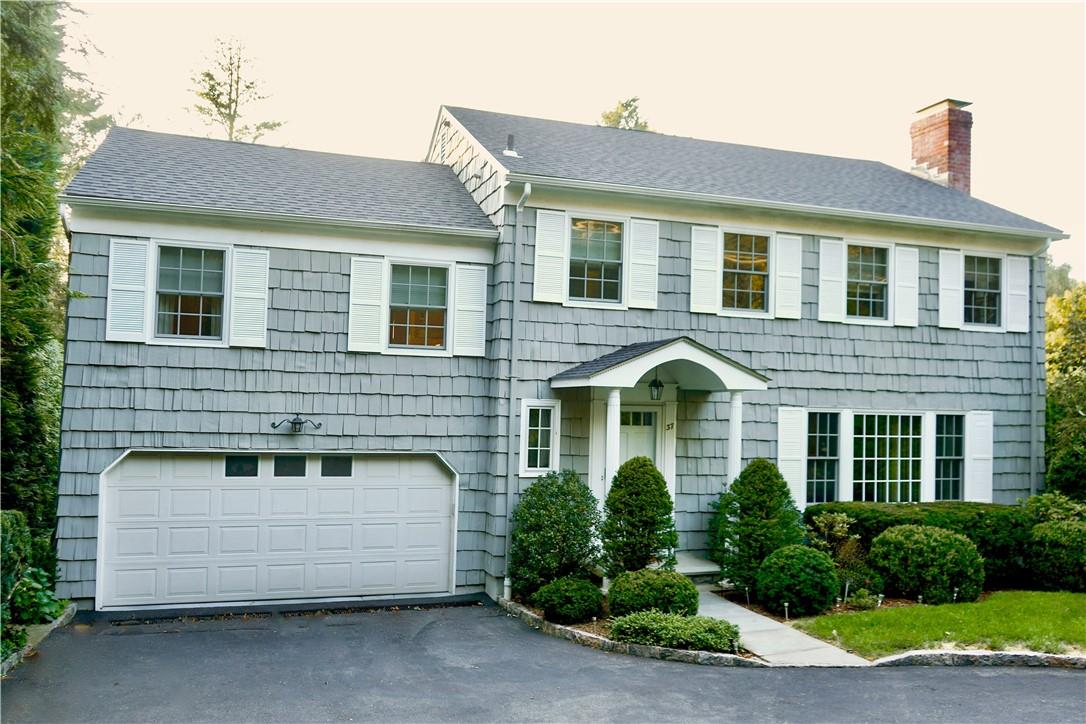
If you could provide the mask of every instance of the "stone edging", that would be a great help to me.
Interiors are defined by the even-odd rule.
[[[503,598],[498,598],[498,605],[509,614],[518,618],[546,634],[571,641],[598,650],[655,659],[716,666],[759,667],[768,667],[764,662],[731,654],[699,651],[682,650],[662,647],[617,642],[598,635],[549,622],[521,605]]]
[[[0,676],[5,676],[27,656],[31,654],[52,631],[68,623],[76,613],[77,607],[76,603],[70,603],[62,614],[51,622],[39,625],[44,629],[37,641],[27,643],[24,647],[10,655],[0,666]]]
[[[911,665],[960,666],[1035,666],[1086,669],[1086,656],[1042,653],[1036,652],[1018,652],[975,650],[915,650],[878,659],[872,662],[872,666],[907,666]]]

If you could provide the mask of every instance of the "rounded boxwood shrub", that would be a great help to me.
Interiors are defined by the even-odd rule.
[[[976,601],[982,591],[985,577],[983,560],[971,540],[962,535],[933,526],[903,525],[890,528],[877,536],[872,543],[868,560],[869,564],[882,575],[889,593],[909,598],[923,597],[924,603],[937,604],[952,602],[957,588],[957,601]]]
[[[715,512],[709,523],[709,559],[721,566],[723,577],[739,588],[754,588],[759,567],[768,555],[781,547],[802,543],[804,533],[799,513],[791,497],[787,484],[774,464],[764,459],[756,459],[749,464],[712,505]]]
[[[605,517],[601,532],[605,571],[611,578],[625,571],[637,571],[656,561],[669,570],[675,563],[674,550],[677,546],[678,539],[672,516],[672,501],[664,478],[649,457],[639,456],[626,461],[617,471],[605,502]]]
[[[597,537],[600,518],[597,500],[576,472],[567,470],[560,473],[550,473],[539,478],[524,492],[511,517],[512,533],[509,561],[509,572],[514,595],[525,599],[544,585],[563,577],[581,575],[595,565],[599,556]]]
[[[1057,491],[1052,491],[1030,497],[1025,504],[1026,510],[1032,517],[1036,524],[1062,521],[1086,522],[1086,504],[1080,503]]]
[[[684,616],[652,610],[634,613],[614,619],[611,624],[610,635],[613,640],[621,642],[681,649],[731,653],[737,650],[739,643],[739,631],[736,626],[722,619],[697,616]]]
[[[603,594],[597,586],[585,579],[568,577],[559,579],[540,588],[533,596],[532,603],[543,611],[546,619],[560,624],[582,623],[602,615],[603,605]]]
[[[1036,580],[1042,587],[1055,590],[1086,591],[1086,523],[1074,521],[1053,521],[1035,526],[1032,532],[1030,559]]]
[[[698,609],[698,591],[690,579],[678,572],[655,569],[645,569],[619,574],[612,582],[607,597],[609,613],[613,616],[622,616],[639,611],[654,610],[662,612],[691,616],[696,614]]]
[[[789,614],[800,616],[818,614],[830,608],[838,592],[839,583],[833,560],[826,553],[800,545],[788,545],[773,552],[762,562],[757,575],[757,588],[758,600],[769,610],[779,614],[784,613],[787,602]]]

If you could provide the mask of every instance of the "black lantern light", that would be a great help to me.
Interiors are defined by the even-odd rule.
[[[658,401],[661,399],[664,385],[658,378],[658,367],[654,379],[649,384],[650,397],[652,401]]]
[[[313,426],[314,430],[318,430],[322,427],[322,423],[316,422],[309,419],[302,419],[299,412],[291,419],[285,419],[271,424],[272,429],[277,429],[285,424],[290,424],[290,433],[301,433],[306,423]]]

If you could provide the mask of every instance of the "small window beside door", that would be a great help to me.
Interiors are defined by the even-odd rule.
[[[522,401],[521,416],[521,442],[520,446],[521,476],[537,476],[559,469],[560,402],[556,400],[526,400]]]

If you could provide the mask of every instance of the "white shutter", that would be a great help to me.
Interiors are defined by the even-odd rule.
[[[690,312],[712,313],[720,313],[722,300],[722,261],[720,245],[720,230],[716,227],[693,226],[691,230],[691,265],[690,288]]]
[[[629,308],[657,309],[658,264],[658,249],[659,227],[656,221],[633,219],[630,223],[630,243],[628,303]]]
[[[1004,274],[1005,304],[1005,327],[1007,332],[1028,332],[1030,327],[1030,265],[1028,257],[1016,256],[1007,256]]]
[[[348,350],[362,352],[381,352],[384,347],[384,310],[386,306],[385,260],[378,257],[356,257],[351,259],[351,269],[348,330]]]
[[[486,314],[487,272],[485,267],[458,264],[455,269],[455,284],[454,291],[455,309],[453,317],[453,354],[460,356],[484,356],[486,337]]]
[[[106,339],[112,341],[145,341],[147,336],[147,311],[149,242],[145,240],[110,239],[109,255]]]
[[[894,252],[894,267],[893,271],[894,285],[894,296],[892,302],[894,313],[894,325],[918,327],[919,250],[914,247],[896,246]]]
[[[776,318],[800,319],[802,315],[802,240],[800,236],[777,234],[776,239],[776,248],[772,263],[776,270],[774,282],[774,310]]]
[[[944,249],[939,251],[939,327],[961,329],[963,322],[964,292],[963,294],[964,276],[963,256],[961,251]]]
[[[568,271],[567,254],[567,218],[565,213],[545,210],[536,210],[535,257],[533,283],[533,301],[563,303],[566,298]]]
[[[803,509],[806,504],[806,460],[807,438],[807,411],[803,408],[779,407],[778,414],[777,466],[788,485],[791,494],[798,508]]]
[[[845,318],[846,245],[843,240],[821,239],[819,261],[819,302],[818,317],[820,321],[843,322]]]
[[[230,321],[229,344],[235,346],[266,347],[269,251],[265,249],[235,248],[231,260]]]
[[[993,497],[992,492],[994,414],[990,411],[974,411],[966,413],[965,426],[965,463],[964,500],[974,502],[992,502]]]

